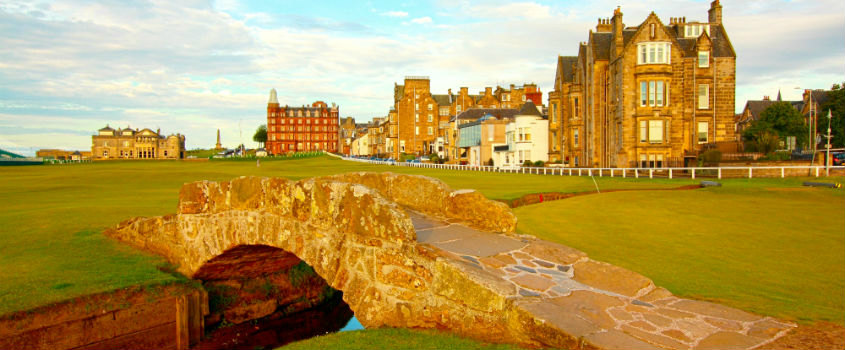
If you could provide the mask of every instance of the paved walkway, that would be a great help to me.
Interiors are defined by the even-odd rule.
[[[418,242],[439,248],[457,264],[468,266],[498,283],[509,283],[515,286],[515,294],[508,298],[536,319],[555,330],[583,340],[583,344],[608,349],[752,349],[768,343],[784,335],[795,326],[770,317],[763,317],[714,303],[678,298],[665,289],[656,286],[646,277],[613,265],[592,260],[584,253],[562,245],[532,238],[519,238],[482,232],[459,224],[440,221],[409,211],[416,230]]]

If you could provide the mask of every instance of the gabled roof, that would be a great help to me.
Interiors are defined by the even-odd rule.
[[[563,82],[574,82],[574,71],[573,67],[577,62],[578,56],[558,56],[558,65],[556,75],[556,80],[559,78],[563,80]],[[556,85],[561,82],[556,81]]]
[[[98,130],[99,131],[114,131],[114,129],[110,128],[108,124],[107,125],[107,126]]]
[[[527,100],[523,105],[521,110],[518,113],[518,115],[525,116],[534,116],[543,117],[543,116],[538,109],[534,102],[530,100]]]
[[[599,60],[609,60],[610,56],[610,46],[613,40],[613,34],[606,32],[600,32],[598,33],[593,33],[591,42],[594,59]]]

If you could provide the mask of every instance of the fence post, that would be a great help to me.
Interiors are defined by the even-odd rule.
[[[568,169],[568,176],[572,176],[572,169],[570,169],[572,168]]]
[[[672,168],[669,168],[669,179],[672,179],[673,177],[673,172]]]
[[[785,176],[785,171],[783,167],[781,169],[781,178],[784,178]]]
[[[693,167],[692,169],[692,173],[691,178],[694,179],[695,179],[695,170],[697,170]]]
[[[578,172],[578,176],[581,176],[582,175],[582,171],[579,167]]]
[[[623,168],[622,171],[622,177],[625,178],[626,178],[627,169],[625,168]]]
[[[747,169],[749,170],[748,177],[751,178],[752,178],[752,169],[754,168],[750,167]]]
[[[718,169],[718,178],[721,179],[722,177],[722,171],[721,167],[719,168]]]
[[[653,168],[650,168],[649,171],[649,178],[652,179],[653,177]]]
[[[602,177],[603,175],[603,169],[600,168],[599,171],[599,177]]]
[[[639,169],[637,168],[633,169],[635,170],[635,178],[639,178]]]
[[[815,177],[819,177],[819,167],[815,167]]]

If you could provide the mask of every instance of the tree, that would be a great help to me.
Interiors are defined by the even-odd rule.
[[[805,143],[807,139],[807,127],[799,111],[792,106],[790,102],[776,102],[765,109],[761,114],[759,119],[754,121],[749,127],[743,131],[743,138],[747,141],[753,141],[767,143],[771,140],[774,134],[778,139],[785,140],[788,136],[792,136],[796,138],[796,144],[800,145]]]
[[[832,116],[830,123],[832,137],[831,142],[832,147],[837,148],[845,146],[845,82],[842,84],[833,84],[831,91],[827,91],[827,100],[819,105],[817,131],[823,136],[826,136],[828,123],[827,119],[828,111],[830,111]],[[826,139],[823,137],[821,143],[826,144]]]
[[[266,142],[267,138],[267,130],[266,125],[260,125],[254,134],[253,139],[256,143],[257,142],[263,147]]]

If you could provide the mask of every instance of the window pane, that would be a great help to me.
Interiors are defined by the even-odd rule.
[[[653,45],[649,45],[649,58],[648,63],[654,63],[656,59],[655,54],[656,56],[656,50],[654,46]]]
[[[657,96],[656,101],[656,105],[659,106],[663,106],[663,81],[657,81],[656,84],[656,94]]]
[[[650,106],[654,106],[655,102],[655,81],[649,81],[649,104]]]
[[[647,61],[647,56],[646,54],[647,50],[646,45],[640,45],[640,53],[641,51],[640,59],[640,63],[646,63]]]
[[[664,45],[658,45],[657,50],[657,63],[663,63],[665,62],[664,57]]]
[[[698,122],[698,142],[704,143],[708,142],[708,122]]]
[[[645,121],[640,121],[640,142],[646,142],[647,140],[647,136],[648,132],[647,127],[647,122]]]
[[[701,84],[699,85],[698,94],[698,108],[701,109],[707,109],[709,106],[709,86],[706,84]]]
[[[641,99],[641,106],[646,106],[647,102],[647,93],[648,95],[647,82],[643,81],[640,83],[641,87],[640,95]]]
[[[663,120],[649,120],[649,142],[654,143],[661,143],[663,139]]]

